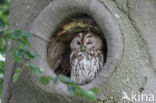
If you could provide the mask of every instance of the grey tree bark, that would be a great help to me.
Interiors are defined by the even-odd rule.
[[[156,96],[156,55],[156,18],[156,0],[12,0],[10,7],[10,30],[21,29],[26,29],[34,34],[34,38],[31,39],[33,49],[39,52],[42,58],[29,62],[35,64],[45,69],[43,74],[48,75],[57,76],[54,72],[54,67],[51,68],[48,63],[47,56],[47,50],[48,44],[53,34],[60,23],[69,16],[79,13],[85,13],[91,16],[96,22],[101,29],[105,36],[108,48],[107,61],[102,70],[94,80],[90,83],[83,86],[82,87],[87,89],[95,87],[100,89],[101,91],[97,96],[95,103],[134,103],[139,102],[138,98],[134,99],[130,97],[132,93],[140,95],[143,94]],[[3,87],[3,94],[2,103],[76,103],[88,103],[91,101],[85,100],[81,100],[74,97],[69,94],[66,87],[62,82],[57,85],[51,82],[48,86],[42,86],[39,81],[39,77],[36,76],[26,69],[23,70],[17,82],[13,84],[12,79],[13,71],[18,65],[13,59],[12,55],[8,53],[6,63]],[[147,100],[140,101],[140,103],[149,103],[149,99],[151,100],[152,97]],[[131,99],[123,99],[125,92],[129,97]],[[156,103],[156,98],[155,96],[155,101],[151,102]],[[8,46],[14,46],[12,43]]]

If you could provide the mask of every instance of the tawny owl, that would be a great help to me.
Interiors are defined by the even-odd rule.
[[[98,72],[102,69],[104,56],[103,55],[102,50],[103,44],[101,38],[97,35],[91,32],[85,32],[83,33],[79,33],[75,36],[71,42],[70,47],[71,51],[70,58],[71,76],[71,79],[77,83],[75,84],[84,84],[89,82],[95,78]]]

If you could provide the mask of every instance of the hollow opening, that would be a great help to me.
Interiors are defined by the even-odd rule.
[[[89,15],[85,14],[78,14],[80,15],[75,15],[71,17],[68,18],[61,23],[58,27],[56,31],[52,37],[48,47],[48,61],[51,68],[57,75],[62,74],[68,77],[70,77],[71,73],[70,62],[70,55],[71,51],[70,48],[70,44],[72,40],[78,33],[83,32],[92,32],[99,36],[102,40],[103,46],[102,50],[104,57],[104,63],[106,62],[107,54],[107,44],[104,35],[98,26],[95,22]]]

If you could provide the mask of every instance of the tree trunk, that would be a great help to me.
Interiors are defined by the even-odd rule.
[[[87,14],[91,16],[95,21],[102,31],[103,35],[106,39],[107,47],[107,57],[106,62],[102,70],[93,81],[81,87],[88,89],[91,88],[99,88],[101,91],[97,96],[95,103],[134,103],[139,101],[141,103],[147,103],[151,101],[155,103],[156,101],[153,101],[153,97],[156,96],[156,73],[155,75],[156,67],[156,34],[156,1],[154,0],[12,0],[10,7],[10,30],[21,29],[26,29],[34,34],[34,38],[30,39],[33,46],[33,49],[40,53],[41,58],[36,60],[30,61],[31,64],[35,64],[45,69],[43,75],[49,75],[56,76],[54,70],[57,66],[55,62],[60,60],[56,59],[51,59],[55,64],[55,66],[50,67],[47,58],[47,51],[49,42],[52,36],[55,32],[61,23],[70,16],[78,14]],[[13,83],[12,80],[13,71],[18,65],[14,60],[11,54],[8,54],[5,69],[5,73],[3,87],[3,92],[2,103],[88,103],[91,101],[80,99],[75,98],[69,94],[66,86],[62,83],[55,84],[51,82],[48,86],[44,86],[39,82],[39,78],[26,69],[23,70],[19,78],[16,83]],[[62,48],[63,46],[55,44],[52,48],[53,49],[57,47]],[[126,93],[129,99],[122,98]],[[132,94],[137,94],[137,98],[133,98]],[[56,53],[52,53],[53,56],[60,56]],[[149,96],[147,97],[145,96],[141,98],[142,94]],[[14,46],[12,44],[8,46]]]

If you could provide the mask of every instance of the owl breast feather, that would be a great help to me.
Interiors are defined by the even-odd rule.
[[[71,76],[72,80],[73,80],[78,84],[82,84],[87,83],[94,79],[101,68],[102,68],[103,64],[103,55],[101,51],[99,50],[100,51],[96,50],[98,51],[82,52],[72,52],[70,56],[71,62],[70,60],[71,66]]]

